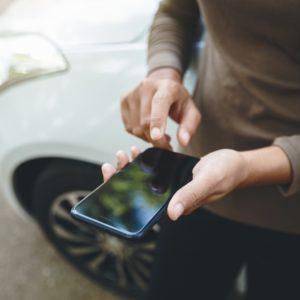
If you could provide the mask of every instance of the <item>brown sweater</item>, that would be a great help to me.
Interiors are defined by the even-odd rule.
[[[162,0],[151,30],[148,55],[149,71],[163,67],[172,67],[183,73],[188,63],[192,45],[199,26],[199,10],[203,16],[206,27],[206,44],[199,68],[199,80],[193,97],[203,117],[200,127],[186,151],[191,154],[201,156],[220,148],[230,148],[238,150],[249,150],[275,144],[281,147],[289,157],[293,171],[293,182],[287,187],[269,186],[236,191],[207,208],[220,215],[242,222],[291,233],[300,233],[300,1],[292,0],[240,0]]]

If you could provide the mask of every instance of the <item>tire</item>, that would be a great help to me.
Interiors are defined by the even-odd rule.
[[[39,175],[34,185],[33,194],[33,200],[35,215],[46,236],[63,255],[75,266],[97,282],[128,296],[134,296],[140,298],[145,295],[149,283],[154,256],[157,232],[153,231],[146,239],[136,242],[121,239],[72,219],[70,209],[89,192],[101,183],[100,170],[98,166],[80,162],[70,161],[54,161]]]

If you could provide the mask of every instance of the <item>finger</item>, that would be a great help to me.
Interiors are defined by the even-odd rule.
[[[171,137],[170,135],[166,134],[165,135],[165,136],[168,142],[170,143],[172,138]]]
[[[131,149],[131,155],[132,159],[135,159],[141,152],[141,151],[138,147],[134,146],[132,146]]]
[[[179,123],[179,127],[177,133],[177,137],[179,142],[181,146],[187,146],[189,142],[191,137],[193,136],[197,129],[200,123],[201,117],[201,115],[199,111],[195,105],[192,99],[189,99],[189,100],[185,106],[184,106],[181,118]]]
[[[151,142],[150,131],[150,125],[151,109],[151,105],[153,97],[155,93],[155,90],[153,86],[151,86],[145,82],[144,85],[144,89],[140,89],[140,97],[141,101],[140,106],[140,122],[141,128],[143,131],[144,135],[148,141],[149,142]]]
[[[137,137],[149,143],[151,140],[150,136],[145,134],[145,133],[142,128],[143,127],[136,127],[132,130],[132,134]]]
[[[116,173],[116,169],[111,165],[107,163],[104,163],[101,167],[104,182],[108,181],[111,177],[112,176]]]
[[[128,155],[122,150],[120,150],[116,153],[117,165],[117,169],[119,170],[123,168],[129,161]]]
[[[143,130],[143,134],[144,140],[148,141],[149,142],[155,147],[171,150],[172,150],[172,147],[170,143],[171,139],[170,135],[164,134],[160,139],[156,140],[153,140],[150,134],[150,118],[151,106],[151,102],[145,103],[149,100],[146,98],[142,99],[141,108],[141,125]]]
[[[128,132],[136,136],[141,138],[145,138],[142,133],[142,132],[140,124],[140,102],[139,95],[137,89],[135,89],[126,96],[122,98],[121,103],[121,114],[123,122],[127,132]]]
[[[167,211],[169,216],[171,220],[176,220],[182,215],[186,212],[190,212],[201,206],[201,202],[204,198],[205,192],[203,193],[201,185],[198,180],[194,179],[177,191],[170,201]]]
[[[120,107],[121,111],[121,115],[124,126],[127,132],[132,133],[132,126],[130,118],[130,113],[129,109],[128,100],[129,94],[121,99]]]
[[[143,133],[140,122],[140,100],[138,91],[134,91],[132,94],[131,99],[128,104],[129,108],[129,113],[130,123],[132,127],[132,134],[140,138],[144,138]]]
[[[152,140],[157,140],[161,139],[164,135],[165,134],[166,124],[170,109],[172,103],[175,101],[172,96],[168,89],[164,88],[162,88],[156,92],[153,98],[152,103],[150,121],[150,133]]]

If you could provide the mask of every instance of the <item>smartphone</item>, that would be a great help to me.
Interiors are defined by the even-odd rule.
[[[192,179],[192,169],[199,160],[199,158],[194,157],[158,148],[149,148],[143,152],[135,159],[118,172],[113,175],[109,180],[98,187],[72,208],[71,213],[73,217],[92,225],[96,226],[120,237],[133,239],[143,237],[159,220],[165,212],[168,203],[176,191]]]

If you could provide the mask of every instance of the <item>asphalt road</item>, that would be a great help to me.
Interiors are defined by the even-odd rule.
[[[91,282],[81,274],[61,257],[45,239],[41,233],[37,225],[33,222],[22,218],[6,203],[0,199],[0,295],[0,300],[81,300],[85,299],[90,300],[121,300],[121,298]]]

